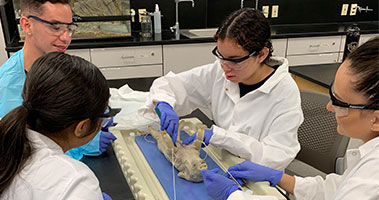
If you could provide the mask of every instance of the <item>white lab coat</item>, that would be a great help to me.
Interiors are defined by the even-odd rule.
[[[98,180],[97,179],[94,174],[86,165],[79,161],[75,160],[64,154],[62,148],[49,138],[37,132],[27,129],[27,138],[31,141],[33,149],[32,157],[27,162],[25,166],[19,174],[15,178],[10,186],[3,194],[0,198],[2,200],[66,200],[101,200],[103,199]]]
[[[240,98],[239,84],[227,80],[218,61],[177,74],[171,72],[166,75],[155,80],[150,90],[150,95],[147,101],[146,107],[141,109],[140,113],[150,119],[159,120],[154,110],[153,101],[165,101],[172,105],[179,116],[187,115],[197,108],[206,108],[212,112],[212,117],[216,125],[212,126],[214,134],[209,142],[217,147],[223,148],[241,157],[275,169],[283,170],[294,158],[300,149],[297,137],[297,130],[303,120],[299,92],[296,84],[288,72],[288,61],[284,58],[272,58],[268,64],[272,66],[280,65],[276,71],[262,86]]]
[[[343,175],[331,174],[326,176],[325,181],[321,176],[303,178],[299,177],[295,177],[296,179],[294,191],[294,195],[297,200],[327,200],[331,199],[336,200],[379,200],[379,137],[376,137],[359,147],[359,149],[348,150],[347,155],[347,169]]]

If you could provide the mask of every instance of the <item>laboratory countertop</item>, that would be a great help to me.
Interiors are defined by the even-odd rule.
[[[151,38],[141,38],[138,32],[132,32],[132,36],[126,37],[102,38],[90,39],[92,38],[84,39],[73,39],[68,49],[98,48],[132,46],[158,45],[169,44],[178,44],[197,43],[214,42],[213,37],[203,38],[194,38],[190,39],[185,36],[181,35],[179,40],[174,39],[174,34],[168,30],[163,30],[161,34],[155,35]],[[272,39],[285,38],[308,37],[339,35],[345,35],[348,29],[352,26],[353,22],[347,23],[334,23],[312,24],[296,24],[276,25],[272,25],[271,28],[272,33],[271,35]],[[379,21],[367,21],[365,22],[355,22],[360,29],[360,34],[366,34],[379,33]],[[22,48],[23,44],[21,41],[18,46],[12,47],[7,47],[6,50],[10,52],[14,52]]]
[[[317,84],[323,87],[328,88],[333,80],[334,80],[335,75],[340,64],[341,63],[334,63],[330,64],[325,64],[309,65],[290,67],[289,71],[293,74],[303,78],[307,80]]]

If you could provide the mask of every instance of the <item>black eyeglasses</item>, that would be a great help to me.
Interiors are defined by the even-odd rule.
[[[242,62],[255,55],[256,53],[256,51],[253,52],[248,55],[241,58],[233,59],[229,58],[225,58],[218,52],[217,47],[217,46],[212,50],[212,54],[216,56],[218,58],[222,60],[229,61],[236,63]]]
[[[332,82],[329,89],[329,93],[331,101],[337,115],[338,116],[347,116],[348,114],[348,110],[349,108],[354,109],[364,109],[375,110],[379,110],[379,107],[370,105],[356,104],[350,104],[337,99],[334,93],[333,87],[333,83],[335,82]]]
[[[244,61],[255,55],[257,52],[255,51],[246,56],[245,56],[241,58],[234,59],[228,58],[223,57],[218,51],[217,46],[212,50],[212,54],[218,59],[219,59],[222,65],[226,65],[230,68],[234,70],[241,70],[247,66],[249,64],[247,63],[243,63],[243,61]]]
[[[102,128],[107,127],[110,122],[112,118],[113,117],[122,110],[119,108],[113,108],[113,109],[109,106],[108,106],[105,112],[98,117],[102,118]]]
[[[50,29],[54,35],[58,36],[62,35],[65,31],[68,31],[70,37],[72,36],[76,29],[77,29],[78,25],[72,22],[71,23],[57,22],[52,21],[54,22],[44,20],[36,16],[30,15],[26,17],[29,18],[31,18],[43,23],[49,26]]]

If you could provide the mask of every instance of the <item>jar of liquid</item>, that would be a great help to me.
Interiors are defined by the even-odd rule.
[[[144,15],[142,15],[141,18],[141,36],[145,38],[149,38],[152,37],[152,31],[153,33],[152,27],[152,23],[151,16],[148,14]]]

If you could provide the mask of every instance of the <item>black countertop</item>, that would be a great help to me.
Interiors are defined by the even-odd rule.
[[[341,63],[334,63],[332,64],[324,64],[312,65],[300,66],[290,67],[289,72],[293,74],[303,78],[319,85],[328,89],[331,83],[334,79],[336,72],[340,64]]]
[[[130,46],[161,45],[164,44],[178,44],[197,43],[214,42],[214,38],[193,38],[191,39],[181,35],[179,40],[174,39],[174,34],[167,30],[163,30],[162,34],[156,35],[149,39],[141,38],[138,32],[132,32],[132,36],[128,37],[83,39],[73,39],[68,49],[94,48]],[[334,23],[312,24],[297,24],[275,25],[271,25],[272,39],[285,38],[308,37],[339,35],[345,35],[348,29],[352,26],[353,22],[348,23]],[[360,33],[365,34],[379,33],[379,21],[368,21],[366,22],[355,22],[361,30]],[[23,44],[21,41],[18,46],[12,47],[6,47],[6,50],[10,52],[14,52],[22,48]]]

